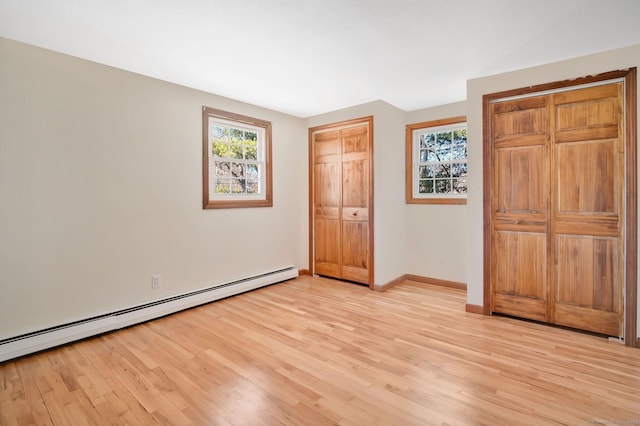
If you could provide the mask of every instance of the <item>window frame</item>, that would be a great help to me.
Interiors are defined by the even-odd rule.
[[[235,113],[203,106],[202,108],[203,142],[203,209],[247,208],[256,207],[272,207],[272,177],[271,154],[272,127],[271,122]],[[218,195],[210,193],[209,186],[209,175],[211,154],[210,137],[211,120],[216,121],[222,125],[228,127],[238,126],[237,129],[256,131],[261,136],[263,140],[258,139],[258,161],[264,164],[263,170],[260,176],[262,193],[256,195],[248,194],[230,194]]]
[[[405,168],[406,204],[467,204],[467,194],[437,194],[421,197],[415,197],[414,192],[417,182],[414,178],[414,171],[417,148],[414,139],[414,131],[424,129],[442,128],[438,130],[446,130],[447,126],[454,127],[467,122],[466,116],[458,116],[448,118],[409,124],[406,126],[405,147]],[[467,151],[467,168],[468,166],[468,149]]]

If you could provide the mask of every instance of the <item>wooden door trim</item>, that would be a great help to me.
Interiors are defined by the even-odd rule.
[[[492,161],[491,138],[492,133],[491,126],[491,101],[500,97],[489,94],[483,96],[483,198],[483,315],[491,315],[492,297],[491,293],[492,291],[491,285],[492,267],[491,223],[492,219],[491,211],[492,201],[491,197],[492,177]]]
[[[368,213],[369,233],[369,256],[368,285],[370,289],[374,289],[374,199],[374,166],[373,139],[374,141],[373,115],[359,118],[337,122],[309,128],[308,132],[309,156],[309,165],[308,167],[309,177],[309,270],[311,275],[315,274],[314,249],[314,159],[313,133],[320,131],[337,130],[351,127],[362,124],[368,124],[369,174],[369,191],[368,195],[369,199]]]
[[[632,68],[625,76],[625,185],[626,193],[625,218],[626,222],[625,237],[625,262],[626,266],[625,277],[625,345],[638,347],[637,326],[637,204],[637,121],[637,68]],[[627,285],[632,282],[635,285]]]
[[[631,68],[570,80],[559,81],[483,95],[483,259],[483,314],[491,315],[492,292],[491,285],[491,182],[492,168],[491,135],[491,103],[498,99],[533,94],[610,80],[623,79],[625,87],[625,231],[625,291],[624,316],[625,320],[624,339],[627,346],[638,346],[637,327],[637,184],[637,68]]]

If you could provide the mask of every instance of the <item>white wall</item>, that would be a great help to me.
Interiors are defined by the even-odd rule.
[[[406,209],[406,273],[427,277],[465,283],[467,278],[466,271],[468,246],[467,245],[467,205],[407,204]],[[407,124],[429,121],[466,115],[466,101],[414,111],[407,113]]]
[[[374,119],[374,279],[376,287],[385,284],[406,273],[404,250],[406,245],[405,232],[404,177],[404,129],[406,117],[405,112],[382,101],[375,101],[369,103],[309,118],[307,126],[312,127],[373,115]]]
[[[468,205],[468,221],[469,251],[467,276],[468,294],[468,304],[483,305],[483,248],[482,143],[482,95],[517,88],[592,75],[609,71],[640,66],[640,45],[633,46],[555,63],[487,77],[469,80],[467,84],[468,107],[467,112],[469,136],[469,173],[470,177]],[[640,331],[640,321],[637,329]]]
[[[307,129],[305,120],[168,83],[0,38],[0,237],[0,339],[96,315],[291,265],[306,269],[308,261]],[[272,121],[273,127],[273,180],[274,206],[270,208],[203,210],[201,198],[202,154],[201,106],[205,105]],[[163,287],[152,291],[150,275],[162,273]]]

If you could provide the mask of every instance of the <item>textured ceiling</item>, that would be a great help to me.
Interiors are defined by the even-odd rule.
[[[302,117],[314,115],[374,100],[382,100],[408,111],[465,99],[466,80],[640,43],[640,0],[252,0],[0,0],[0,36],[31,44]]]

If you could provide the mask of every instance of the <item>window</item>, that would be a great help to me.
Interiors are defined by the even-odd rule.
[[[412,204],[466,204],[467,188],[467,139],[466,116],[461,116],[453,118],[407,125],[406,134],[406,202]]]
[[[266,207],[272,206],[271,167],[271,123],[266,121],[224,111],[203,107],[203,205],[205,209],[221,208]]]

